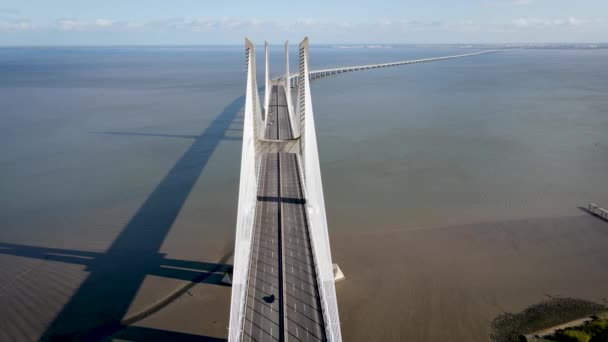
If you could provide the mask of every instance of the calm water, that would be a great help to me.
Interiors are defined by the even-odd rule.
[[[540,51],[526,50],[399,68],[348,74],[314,83],[312,88],[317,117],[327,206],[333,230],[354,227],[364,229],[403,228],[517,218],[580,214],[576,207],[592,201],[608,204],[608,51]]]
[[[589,200],[608,203],[608,114],[608,51],[533,51],[529,50],[343,75],[314,82],[312,88],[317,119],[328,209],[332,229],[370,229],[529,215],[550,215],[568,212]],[[244,92],[243,55],[241,47],[203,47],[199,48],[90,48],[0,49],[0,180],[0,213],[3,223],[0,240],[22,242],[99,239],[102,246],[130,215],[145,200],[202,132],[207,133],[202,160],[200,178],[180,180],[179,174],[169,176],[193,185],[183,205],[192,206],[192,222],[203,239],[206,233],[229,234],[234,222],[240,148],[238,111],[221,112]],[[462,50],[442,48],[339,49],[317,47],[310,52],[314,67],[369,63],[458,53]],[[282,71],[280,48],[275,49],[273,75]],[[258,79],[263,82],[261,61]],[[227,123],[212,125],[216,119]]]
[[[608,205],[608,96],[608,51],[537,51],[527,50],[410,66],[341,75],[312,83],[330,227],[334,230],[400,228],[515,217],[575,214],[577,206],[591,200]],[[168,235],[194,247],[209,241],[230,241],[234,226],[240,149],[241,97],[244,87],[242,47],[149,48],[38,48],[0,49],[0,216],[2,223],[0,241],[104,250],[143,205],[154,221],[154,206],[167,203],[145,203],[153,194],[179,203],[166,216]],[[368,63],[461,53],[449,48],[338,49],[318,46],[310,51],[313,67]],[[282,71],[281,56],[279,47],[273,50],[273,75]],[[259,80],[262,85],[262,59],[259,55]],[[292,66],[298,65],[292,52]]]
[[[148,275],[158,271],[159,258],[212,263],[232,251],[238,187],[244,83],[244,55],[242,47],[147,48],[0,48],[0,285],[2,289],[0,317],[12,317],[2,328],[7,339],[36,340],[50,324],[73,323],[74,316],[57,316],[67,302],[77,315],[110,286],[117,300],[113,307],[99,310],[100,320],[123,317],[144,278],[149,280],[146,295],[137,298],[142,308],[176,287]],[[411,229],[514,218],[580,215],[577,207],[591,201],[608,207],[608,51],[540,51],[526,50],[341,75],[314,81],[312,87],[330,231]],[[315,46],[311,51],[312,68],[391,61],[463,53],[449,48],[339,49]],[[62,248],[77,255],[76,261],[39,263],[38,259],[48,251],[23,246]],[[277,47],[272,54],[275,75],[281,71],[281,50]],[[258,55],[258,79],[262,85],[262,58]],[[97,253],[92,263],[82,251]],[[294,50],[291,66],[297,66]],[[89,274],[96,275],[80,286]]]

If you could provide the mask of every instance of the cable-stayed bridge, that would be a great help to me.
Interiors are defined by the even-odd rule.
[[[269,79],[268,43],[265,44],[265,78],[264,99],[260,101],[256,76],[255,46],[246,39],[246,68],[247,76],[240,180],[230,316],[229,341],[342,341],[334,281],[335,277],[331,256],[310,87],[311,79],[348,72],[480,55],[500,51],[494,50],[452,56],[310,71],[309,66],[309,45],[306,37],[299,45],[299,58],[298,73],[289,74],[289,45],[285,42],[285,74],[277,79]],[[294,106],[291,88],[295,88],[296,101]]]

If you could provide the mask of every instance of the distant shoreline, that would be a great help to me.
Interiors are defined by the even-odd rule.
[[[455,43],[431,43],[427,44],[411,43],[337,43],[311,44],[311,47],[320,48],[351,49],[380,49],[404,47],[445,47],[465,49],[513,48],[530,49],[579,50],[583,50],[608,49],[608,42],[588,42],[584,43]],[[123,44],[117,44],[101,45],[93,44],[89,45],[83,44],[74,45],[54,44],[49,44],[33,45],[29,44],[19,45],[0,45],[0,49],[21,48],[97,48],[131,48],[135,49],[146,48],[214,48],[243,48],[241,43],[235,44],[232,43],[228,44]],[[279,46],[279,44],[269,44],[272,46]]]

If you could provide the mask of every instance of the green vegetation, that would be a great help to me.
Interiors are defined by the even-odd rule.
[[[541,302],[530,307],[519,313],[505,313],[495,318],[492,324],[490,337],[493,342],[517,342],[522,341],[520,336],[524,335],[528,335],[540,330],[555,326],[581,318],[608,311],[608,307],[604,304],[596,303],[578,299],[557,297],[553,297],[548,300]],[[544,342],[565,341],[586,341],[577,339],[549,340],[545,339]],[[593,340],[587,340],[590,342],[598,342],[596,341],[608,342],[607,338],[598,337]]]
[[[608,341],[608,319],[595,317],[592,321],[587,322],[580,326],[563,329],[556,332],[553,336],[545,337],[544,341],[559,342],[604,342]]]

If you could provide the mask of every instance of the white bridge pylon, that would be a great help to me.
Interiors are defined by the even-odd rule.
[[[290,336],[307,341],[341,341],[341,334],[320,168],[310,85],[311,79],[349,72],[475,56],[503,51],[493,50],[432,58],[317,70],[309,70],[309,45],[306,37],[299,45],[297,73],[290,74],[288,42],[285,43],[285,75],[270,80],[268,43],[265,43],[265,86],[263,103],[259,97],[256,75],[255,47],[247,38],[245,42],[247,75],[237,220],[236,229],[229,334],[229,341],[286,341]],[[291,88],[295,88],[296,99],[294,107]]]
[[[298,85],[296,107],[292,102],[289,66],[289,48],[285,42],[285,75],[276,79],[270,79],[268,43],[265,43],[265,86],[263,104],[260,103],[256,78],[255,45],[245,39],[247,83],[246,88],[238,208],[236,229],[229,334],[229,341],[242,341],[274,339],[284,341],[291,335],[314,341],[341,341],[341,334],[325,208],[309,79],[309,50],[308,37],[299,44],[298,76],[301,81]],[[269,138],[268,131],[276,129],[276,136]],[[278,187],[269,187],[269,183],[277,179]],[[294,251],[294,246],[304,246],[302,251]],[[261,268],[261,258],[267,258]],[[278,219],[272,216],[278,210]],[[269,196],[266,192],[278,195]]]

